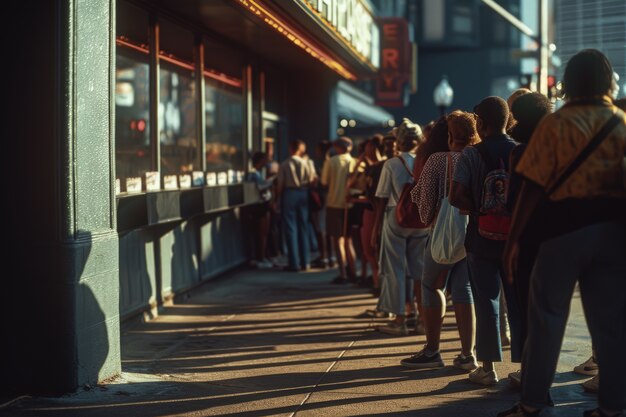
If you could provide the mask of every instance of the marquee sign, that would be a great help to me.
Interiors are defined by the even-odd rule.
[[[368,3],[363,0],[297,0],[314,14],[317,18],[340,38],[348,48],[352,50],[361,60],[375,69],[379,67],[379,31]]]

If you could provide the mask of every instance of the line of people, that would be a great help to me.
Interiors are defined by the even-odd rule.
[[[339,272],[334,284],[354,282],[370,286],[378,301],[376,309],[364,312],[365,317],[390,318],[376,329],[395,336],[425,335],[426,345],[400,362],[410,368],[439,368],[445,366],[439,351],[441,328],[449,299],[453,306],[460,339],[460,350],[452,365],[469,373],[469,382],[491,386],[499,381],[495,365],[503,360],[503,344],[510,343],[511,361],[520,364],[520,370],[509,375],[510,382],[521,389],[521,401],[497,416],[535,416],[552,404],[550,394],[573,293],[577,282],[593,344],[593,356],[574,371],[595,377],[584,386],[598,393],[599,408],[585,412],[586,417],[622,416],[626,403],[626,362],[622,360],[626,337],[626,121],[624,100],[614,100],[616,85],[611,64],[600,51],[590,49],[581,51],[569,60],[563,78],[565,105],[554,113],[549,98],[522,88],[506,100],[492,95],[483,99],[469,112],[458,110],[422,127],[407,119],[385,136],[376,135],[364,143],[357,158],[351,157],[352,141],[344,136],[332,142],[334,156],[326,158],[320,171],[304,158],[303,143],[292,144],[292,157],[281,164],[277,178],[291,271],[309,268],[309,223],[314,224],[321,256],[316,266],[327,266],[331,246],[336,253]],[[309,210],[316,194],[325,200],[325,210],[317,203],[313,222]],[[361,281],[356,280],[356,258],[361,258]],[[333,242],[327,246],[325,233]]]

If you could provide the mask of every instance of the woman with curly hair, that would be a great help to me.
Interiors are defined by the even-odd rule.
[[[477,368],[474,352],[475,336],[475,316],[466,258],[452,264],[438,264],[433,258],[431,252],[432,235],[428,240],[424,254],[424,267],[422,279],[422,313],[425,325],[427,344],[420,352],[401,361],[401,365],[412,368],[439,368],[444,366],[439,350],[441,330],[446,301],[444,293],[446,288],[450,288],[462,348],[460,353],[454,360],[453,365],[461,370],[470,371]],[[456,110],[447,116],[447,139],[445,149],[429,156],[422,170],[419,180],[412,193],[412,199],[418,206],[421,221],[426,224],[432,224],[437,217],[442,201],[447,194],[454,170],[463,149],[480,141],[476,128],[476,121],[472,114]],[[431,141],[432,148],[442,145]],[[435,136],[431,136],[430,140],[437,140]]]

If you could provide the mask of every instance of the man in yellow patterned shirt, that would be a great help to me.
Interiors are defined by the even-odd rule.
[[[519,243],[539,245],[539,251],[531,274],[528,313],[528,335],[522,360],[522,387],[521,402],[497,417],[537,416],[543,408],[552,404],[549,392],[555,373],[573,291],[578,282],[601,376],[599,383],[599,408],[584,412],[585,417],[623,416],[622,411],[626,406],[626,363],[623,359],[623,350],[626,343],[626,192],[624,180],[624,159],[626,155],[626,115],[613,105],[609,95],[613,87],[613,70],[607,58],[598,50],[586,49],[571,58],[564,73],[563,84],[567,104],[556,112],[545,117],[535,131],[516,171],[525,178],[514,211],[511,231],[505,248],[504,259],[509,279],[514,279]],[[582,161],[573,172],[567,169],[574,160]],[[600,143],[594,148],[587,146],[592,142]]]

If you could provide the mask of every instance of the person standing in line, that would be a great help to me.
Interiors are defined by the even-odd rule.
[[[336,284],[343,284],[356,281],[355,262],[355,253],[347,221],[348,198],[347,189],[348,178],[355,165],[355,161],[350,154],[352,147],[352,140],[347,137],[341,137],[332,142],[336,155],[327,160],[322,168],[321,185],[328,187],[328,192],[326,204],[326,233],[331,236],[339,267],[339,275],[332,282]]]
[[[428,136],[424,135],[424,142],[418,147],[412,171],[415,182],[419,181],[423,169],[431,155],[438,152],[446,152],[449,150],[448,139],[449,138],[447,116],[442,116],[431,125],[428,132]],[[414,293],[417,305],[419,315],[416,324],[416,332],[419,336],[425,334],[425,327],[423,322],[422,309],[422,285],[414,285]]]
[[[407,315],[416,311],[412,285],[420,285],[423,265],[423,253],[429,229],[406,228],[399,225],[396,216],[396,207],[405,185],[413,180],[412,171],[417,147],[424,142],[420,126],[405,118],[397,130],[397,147],[400,153],[397,157],[391,158],[384,163],[376,192],[375,231],[381,230],[380,277],[382,286],[378,310],[396,315],[395,319],[377,328],[380,332],[395,335],[408,335]],[[375,246],[379,237],[373,233],[371,244]]]
[[[522,362],[521,401],[508,410],[499,413],[498,417],[538,416],[544,408],[552,405],[550,389],[555,373],[574,288],[578,284],[600,374],[598,400],[599,408],[583,412],[585,417],[621,417],[626,404],[626,363],[623,359],[623,351],[626,344],[626,216],[626,114],[613,104],[609,95],[613,86],[613,70],[607,58],[599,50],[587,49],[579,52],[568,61],[563,78],[563,88],[567,102],[562,108],[544,118],[535,131],[516,169],[524,179],[513,214],[512,226],[504,253],[504,260],[509,279],[515,280],[521,243],[540,245],[530,277],[528,334]]]
[[[479,144],[465,148],[456,166],[449,198],[451,205],[470,213],[465,242],[466,251],[477,322],[476,347],[477,359],[483,363],[468,376],[471,382],[483,385],[493,385],[499,381],[493,363],[502,361],[502,348],[499,322],[500,318],[499,299],[502,285],[506,296],[511,332],[511,358],[513,362],[521,362],[521,348],[518,344],[519,336],[519,314],[516,296],[513,286],[504,280],[505,276],[502,263],[502,255],[505,241],[502,236],[495,236],[481,228],[481,217],[485,215],[484,206],[486,202],[501,202],[500,197],[505,197],[505,185],[501,180],[492,182],[493,188],[488,187],[489,174],[497,170],[501,173],[506,171],[511,150],[518,144],[505,133],[509,112],[507,102],[499,97],[491,96],[482,100],[474,109],[477,122],[477,130],[482,140]],[[487,200],[489,190],[495,192],[493,200]],[[507,220],[504,215],[497,220]],[[494,218],[489,216],[484,219]]]
[[[321,183],[321,181],[317,181],[315,187],[318,196],[321,204],[319,209],[311,211],[311,220],[315,233],[318,244],[319,257],[312,261],[312,266],[316,268],[321,268],[334,267],[334,262],[332,254],[332,240],[326,232],[326,211],[327,189]],[[321,179],[321,174],[324,163],[330,158],[329,151],[332,146],[331,142],[327,140],[322,140],[316,145],[315,152],[315,159],[313,159],[316,175]]]
[[[302,157],[306,152],[306,144],[300,140],[293,140],[289,146],[290,157],[280,164],[277,180],[277,191],[280,197],[282,222],[285,228],[286,243],[289,263],[285,270],[291,271],[308,270],[310,266],[310,260],[308,232],[309,212],[308,192],[309,188],[316,180],[316,175],[309,162]]]
[[[520,144],[511,150],[509,166],[510,180],[507,202],[510,211],[512,212],[522,183],[522,176],[516,173],[515,169],[525,150],[536,127],[543,118],[552,112],[552,104],[547,96],[533,91],[519,96],[510,107],[516,122],[510,132],[514,140]],[[536,255],[538,247],[524,244],[520,251],[520,259],[522,259],[516,272],[516,280],[514,281],[520,313],[520,332],[519,345],[523,347],[526,339],[527,329],[527,314],[529,279]],[[521,370],[509,374],[509,380],[512,386],[518,388],[521,382]]]
[[[247,180],[256,183],[260,195],[261,201],[249,208],[249,222],[253,229],[254,233],[255,261],[256,268],[263,269],[271,268],[275,265],[267,258],[267,250],[268,236],[270,224],[270,203],[273,197],[271,190],[274,184],[275,176],[263,179],[263,169],[268,162],[266,153],[262,152],[255,152],[252,157],[252,163],[255,170],[248,174]]]
[[[368,175],[371,171],[372,167],[379,163],[382,158],[380,152],[382,145],[382,135],[375,135],[366,141],[364,147],[364,152],[357,161],[355,171],[349,181],[348,188],[357,187],[360,194],[354,200],[354,204],[362,204],[361,223],[360,229],[359,227],[361,251],[363,258],[361,268],[361,285],[379,289],[378,260],[370,244],[374,223],[374,214],[372,202],[368,195],[368,190],[371,194],[371,187],[372,177]],[[368,264],[372,271],[371,282],[367,277]]]
[[[439,351],[441,331],[443,322],[442,309],[445,311],[446,300],[444,294],[445,289],[450,287],[458,330],[461,342],[461,352],[453,361],[453,366],[466,371],[472,371],[478,367],[474,356],[475,334],[475,316],[466,258],[451,264],[439,264],[434,260],[431,252],[432,234],[428,240],[424,254],[424,271],[422,279],[422,314],[425,326],[427,344],[420,352],[401,361],[402,366],[413,368],[442,368],[444,364]],[[413,202],[417,204],[422,223],[430,225],[436,220],[443,200],[449,191],[449,187],[455,167],[463,149],[480,141],[476,128],[476,122],[472,114],[456,110],[447,116],[448,146],[450,152],[438,152],[430,155],[411,194]],[[435,140],[435,136],[431,136],[429,140]]]

